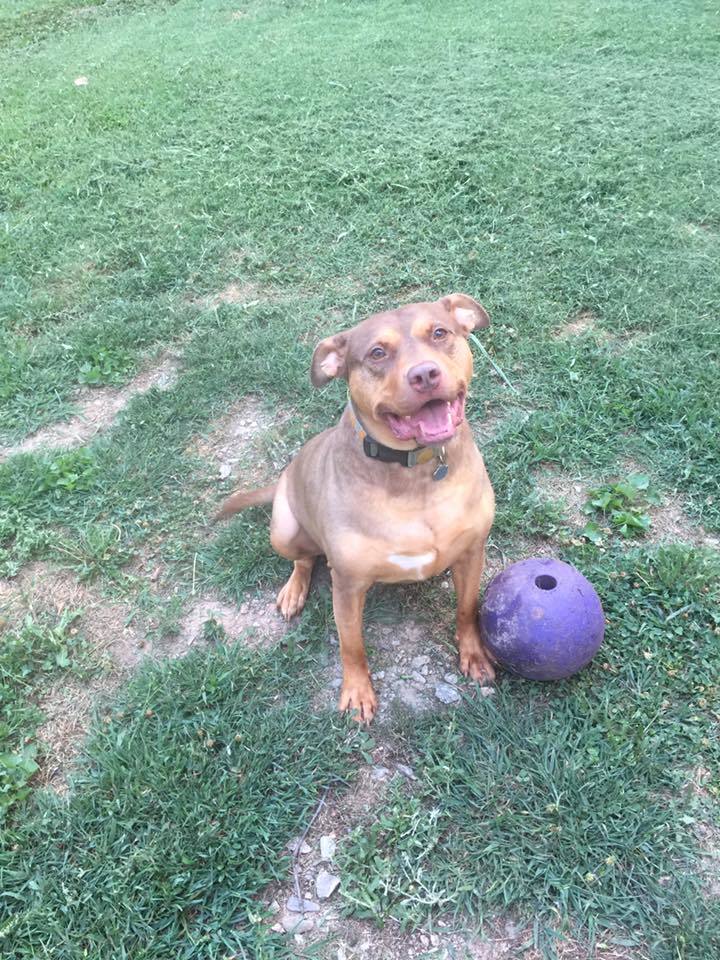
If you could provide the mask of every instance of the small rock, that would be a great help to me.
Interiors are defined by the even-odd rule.
[[[271,928],[273,932],[280,933],[285,932],[283,926],[279,923],[274,923]]]
[[[389,768],[382,766],[378,765],[373,767],[371,772],[371,776],[373,780],[383,781],[389,778],[391,772]]]
[[[232,474],[232,469],[230,465],[226,463],[221,463],[219,469],[219,474],[221,481],[226,479]]]
[[[384,670],[375,673],[375,678],[380,680],[384,679],[386,674]]]
[[[334,892],[340,884],[340,878],[321,869],[317,877],[315,886],[317,895],[321,899],[328,899]]]
[[[440,943],[440,938],[438,934],[432,933],[430,936],[430,942],[433,947],[437,947]]]
[[[417,777],[414,772],[413,768],[407,765],[401,764],[397,764],[396,767],[398,772],[403,776],[410,780],[417,780]]]
[[[446,683],[453,685],[457,685],[458,680],[456,674],[450,673],[446,673],[443,678]]]
[[[447,581],[442,581],[441,583],[441,587],[444,589],[449,589],[450,587],[450,583]]]
[[[505,934],[508,939],[514,939],[518,936],[521,931],[521,927],[517,924],[511,921],[507,921],[505,925]]]
[[[304,933],[314,928],[314,922],[312,918],[301,917],[291,913],[283,915],[281,922],[282,929],[289,933]]]
[[[311,900],[291,896],[288,899],[286,906],[288,911],[292,913],[319,912],[319,905]]]
[[[429,937],[425,934],[421,934],[420,937],[420,941],[423,947],[429,947],[431,942]]]
[[[304,855],[310,853],[312,849],[309,844],[297,837],[290,841],[287,847],[290,852],[293,856]]]
[[[333,858],[336,850],[336,843],[335,838],[331,835],[325,835],[320,837],[320,853],[322,859],[328,861]]]
[[[342,679],[340,678],[336,678],[331,681],[330,687],[334,689],[338,689],[341,687],[342,683]]]
[[[418,671],[414,671],[412,675],[412,679],[417,683],[423,685],[427,683],[425,676]]]
[[[85,86],[89,84],[89,79],[85,76],[79,76],[73,81],[75,86]]]
[[[280,910],[280,905],[277,900],[273,900],[269,905],[268,908],[271,915],[276,915]]]
[[[438,683],[435,687],[435,696],[442,702],[446,704],[456,703],[456,702],[460,701],[461,697],[456,687],[448,683]]]
[[[421,655],[413,658],[411,662],[413,669],[420,670],[424,666],[429,663],[430,658],[426,655]]]
[[[490,697],[495,695],[495,688],[491,686],[484,686],[480,688],[480,692],[483,697]]]

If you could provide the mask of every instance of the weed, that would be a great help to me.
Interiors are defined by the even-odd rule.
[[[589,497],[583,509],[586,514],[601,513],[612,528],[626,538],[644,534],[649,529],[651,522],[649,515],[645,511],[648,505],[657,505],[661,499],[650,487],[649,476],[642,474],[630,474],[626,480],[613,482],[589,491]],[[581,534],[595,544],[602,543],[603,531],[597,521],[588,521]]]
[[[133,366],[133,357],[129,352],[119,349],[96,348],[92,350],[81,359],[78,371],[78,382],[88,386],[97,386],[123,382]]]
[[[68,669],[83,655],[84,644],[73,625],[78,613],[66,611],[56,621],[27,614],[19,627],[4,629],[0,651],[0,740],[5,747],[0,757],[0,822],[5,819],[9,811],[29,794],[29,782],[36,769],[37,744],[32,743],[32,736],[41,718],[40,712],[32,703],[50,676]]]

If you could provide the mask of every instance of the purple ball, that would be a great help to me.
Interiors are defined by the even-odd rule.
[[[599,597],[590,582],[573,566],[553,558],[532,558],[512,564],[495,577],[487,587],[481,611],[481,623],[485,642],[501,666],[527,679],[540,680],[554,680],[568,677],[585,667],[597,651],[603,639],[605,618]]]

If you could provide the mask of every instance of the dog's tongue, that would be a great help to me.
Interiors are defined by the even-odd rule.
[[[397,438],[403,440],[415,439],[421,445],[431,445],[451,438],[455,432],[450,403],[442,400],[433,400],[424,405],[419,411],[408,418],[392,416],[388,418],[392,429]]]

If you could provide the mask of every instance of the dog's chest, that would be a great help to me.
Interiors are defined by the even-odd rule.
[[[399,582],[423,580],[438,574],[453,564],[457,558],[476,542],[485,538],[492,522],[493,506],[491,490],[479,490],[473,483],[472,490],[464,486],[438,491],[436,496],[419,500],[399,501],[376,495],[364,518],[375,518],[342,537],[344,549],[343,567],[349,560],[359,575],[383,582]]]

